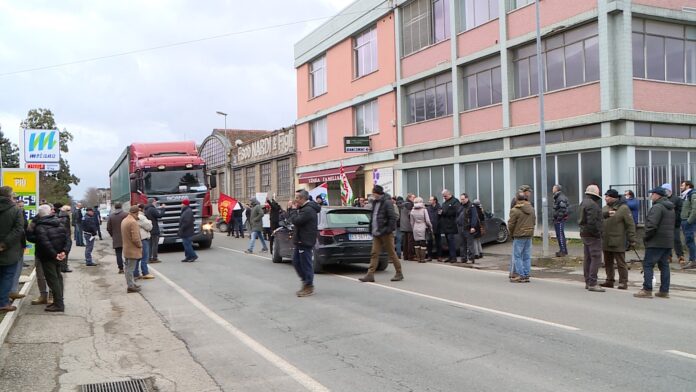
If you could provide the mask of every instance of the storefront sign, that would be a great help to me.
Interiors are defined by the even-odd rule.
[[[24,209],[25,219],[31,220],[37,213],[39,197],[39,186],[38,171],[29,169],[3,169],[2,174],[2,185],[11,187],[16,195],[16,200],[24,200]],[[27,247],[24,254],[25,256],[33,256],[35,249],[33,243],[27,243]]]
[[[253,161],[265,159],[293,152],[294,150],[294,129],[289,130],[276,133],[240,146],[237,151],[237,164],[245,163],[249,161]]]
[[[58,164],[60,161],[60,135],[59,130],[23,129],[23,162],[30,163],[51,163]]]
[[[389,167],[387,168],[383,168],[373,169],[373,184],[382,186],[385,192],[393,195],[394,182],[393,175],[393,168]]]
[[[344,138],[344,153],[367,153],[371,151],[370,144],[370,140],[369,136],[349,136]]]

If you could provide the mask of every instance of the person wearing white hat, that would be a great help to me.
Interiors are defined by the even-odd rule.
[[[589,185],[586,189],[585,194],[586,196],[580,204],[579,219],[580,235],[582,239],[584,247],[584,259],[583,268],[586,285],[586,289],[593,292],[603,292],[606,290],[597,284],[597,276],[602,260],[602,240],[603,220],[602,211],[599,202],[601,198],[599,187],[596,185]]]

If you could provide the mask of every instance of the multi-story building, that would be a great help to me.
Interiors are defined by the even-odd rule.
[[[593,183],[603,188],[634,189],[641,198],[650,187],[670,181],[676,187],[681,180],[695,175],[696,160],[696,0],[542,0],[540,4],[548,184],[561,183],[573,206],[578,204],[587,185]],[[395,59],[396,131],[384,145],[394,142],[396,193],[412,192],[422,196],[437,195],[444,188],[467,193],[499,216],[507,216],[507,205],[517,186],[529,183],[535,190],[537,214],[541,218],[538,80],[535,40],[535,6],[533,0],[412,0],[393,3],[394,48],[381,41],[377,50],[379,58]],[[349,11],[362,5],[390,5],[386,2],[358,1],[297,45],[317,49],[298,59],[298,117],[305,122],[319,117],[307,113],[324,113],[327,106],[306,96],[311,73],[308,64],[325,50],[328,56],[341,47],[321,28],[354,33],[370,28],[374,21]],[[343,49],[343,61],[324,68],[328,82],[324,89],[346,91],[336,79],[351,71]],[[327,123],[328,149],[336,150],[341,141],[333,138],[354,127],[347,115]],[[300,165],[320,165],[321,159],[329,159],[298,143],[298,154],[312,157]],[[331,105],[356,109],[348,103],[338,104],[332,101]],[[297,132],[309,138],[308,126]]]
[[[297,72],[297,94],[298,116],[296,123],[297,155],[297,186],[310,188],[327,181],[329,189],[329,200],[340,200],[339,171],[342,164],[356,196],[371,191],[375,176],[391,192],[395,149],[397,145],[395,74],[395,23],[393,11],[388,0],[358,0],[295,45],[295,64]],[[368,136],[371,151],[367,153],[347,153],[344,149],[344,137]]]

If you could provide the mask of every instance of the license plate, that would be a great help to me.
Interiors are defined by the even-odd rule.
[[[349,240],[354,241],[367,241],[372,240],[372,235],[370,234],[349,234]]]
[[[159,246],[160,245],[164,244],[164,237],[159,237],[158,242]]]

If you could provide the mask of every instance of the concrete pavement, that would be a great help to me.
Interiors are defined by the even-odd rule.
[[[0,391],[76,391],[78,385],[111,381],[153,377],[158,391],[220,391],[219,387],[201,366],[192,358],[185,344],[172,333],[140,294],[127,294],[124,276],[118,273],[110,240],[97,241],[94,254],[99,266],[87,267],[77,259],[84,248],[74,247],[71,265],[74,272],[64,275],[66,312],[55,314],[44,312],[42,305],[34,306],[27,303],[20,310],[16,321],[0,351]],[[38,296],[35,286],[29,297]],[[149,282],[143,282],[144,290]]]

